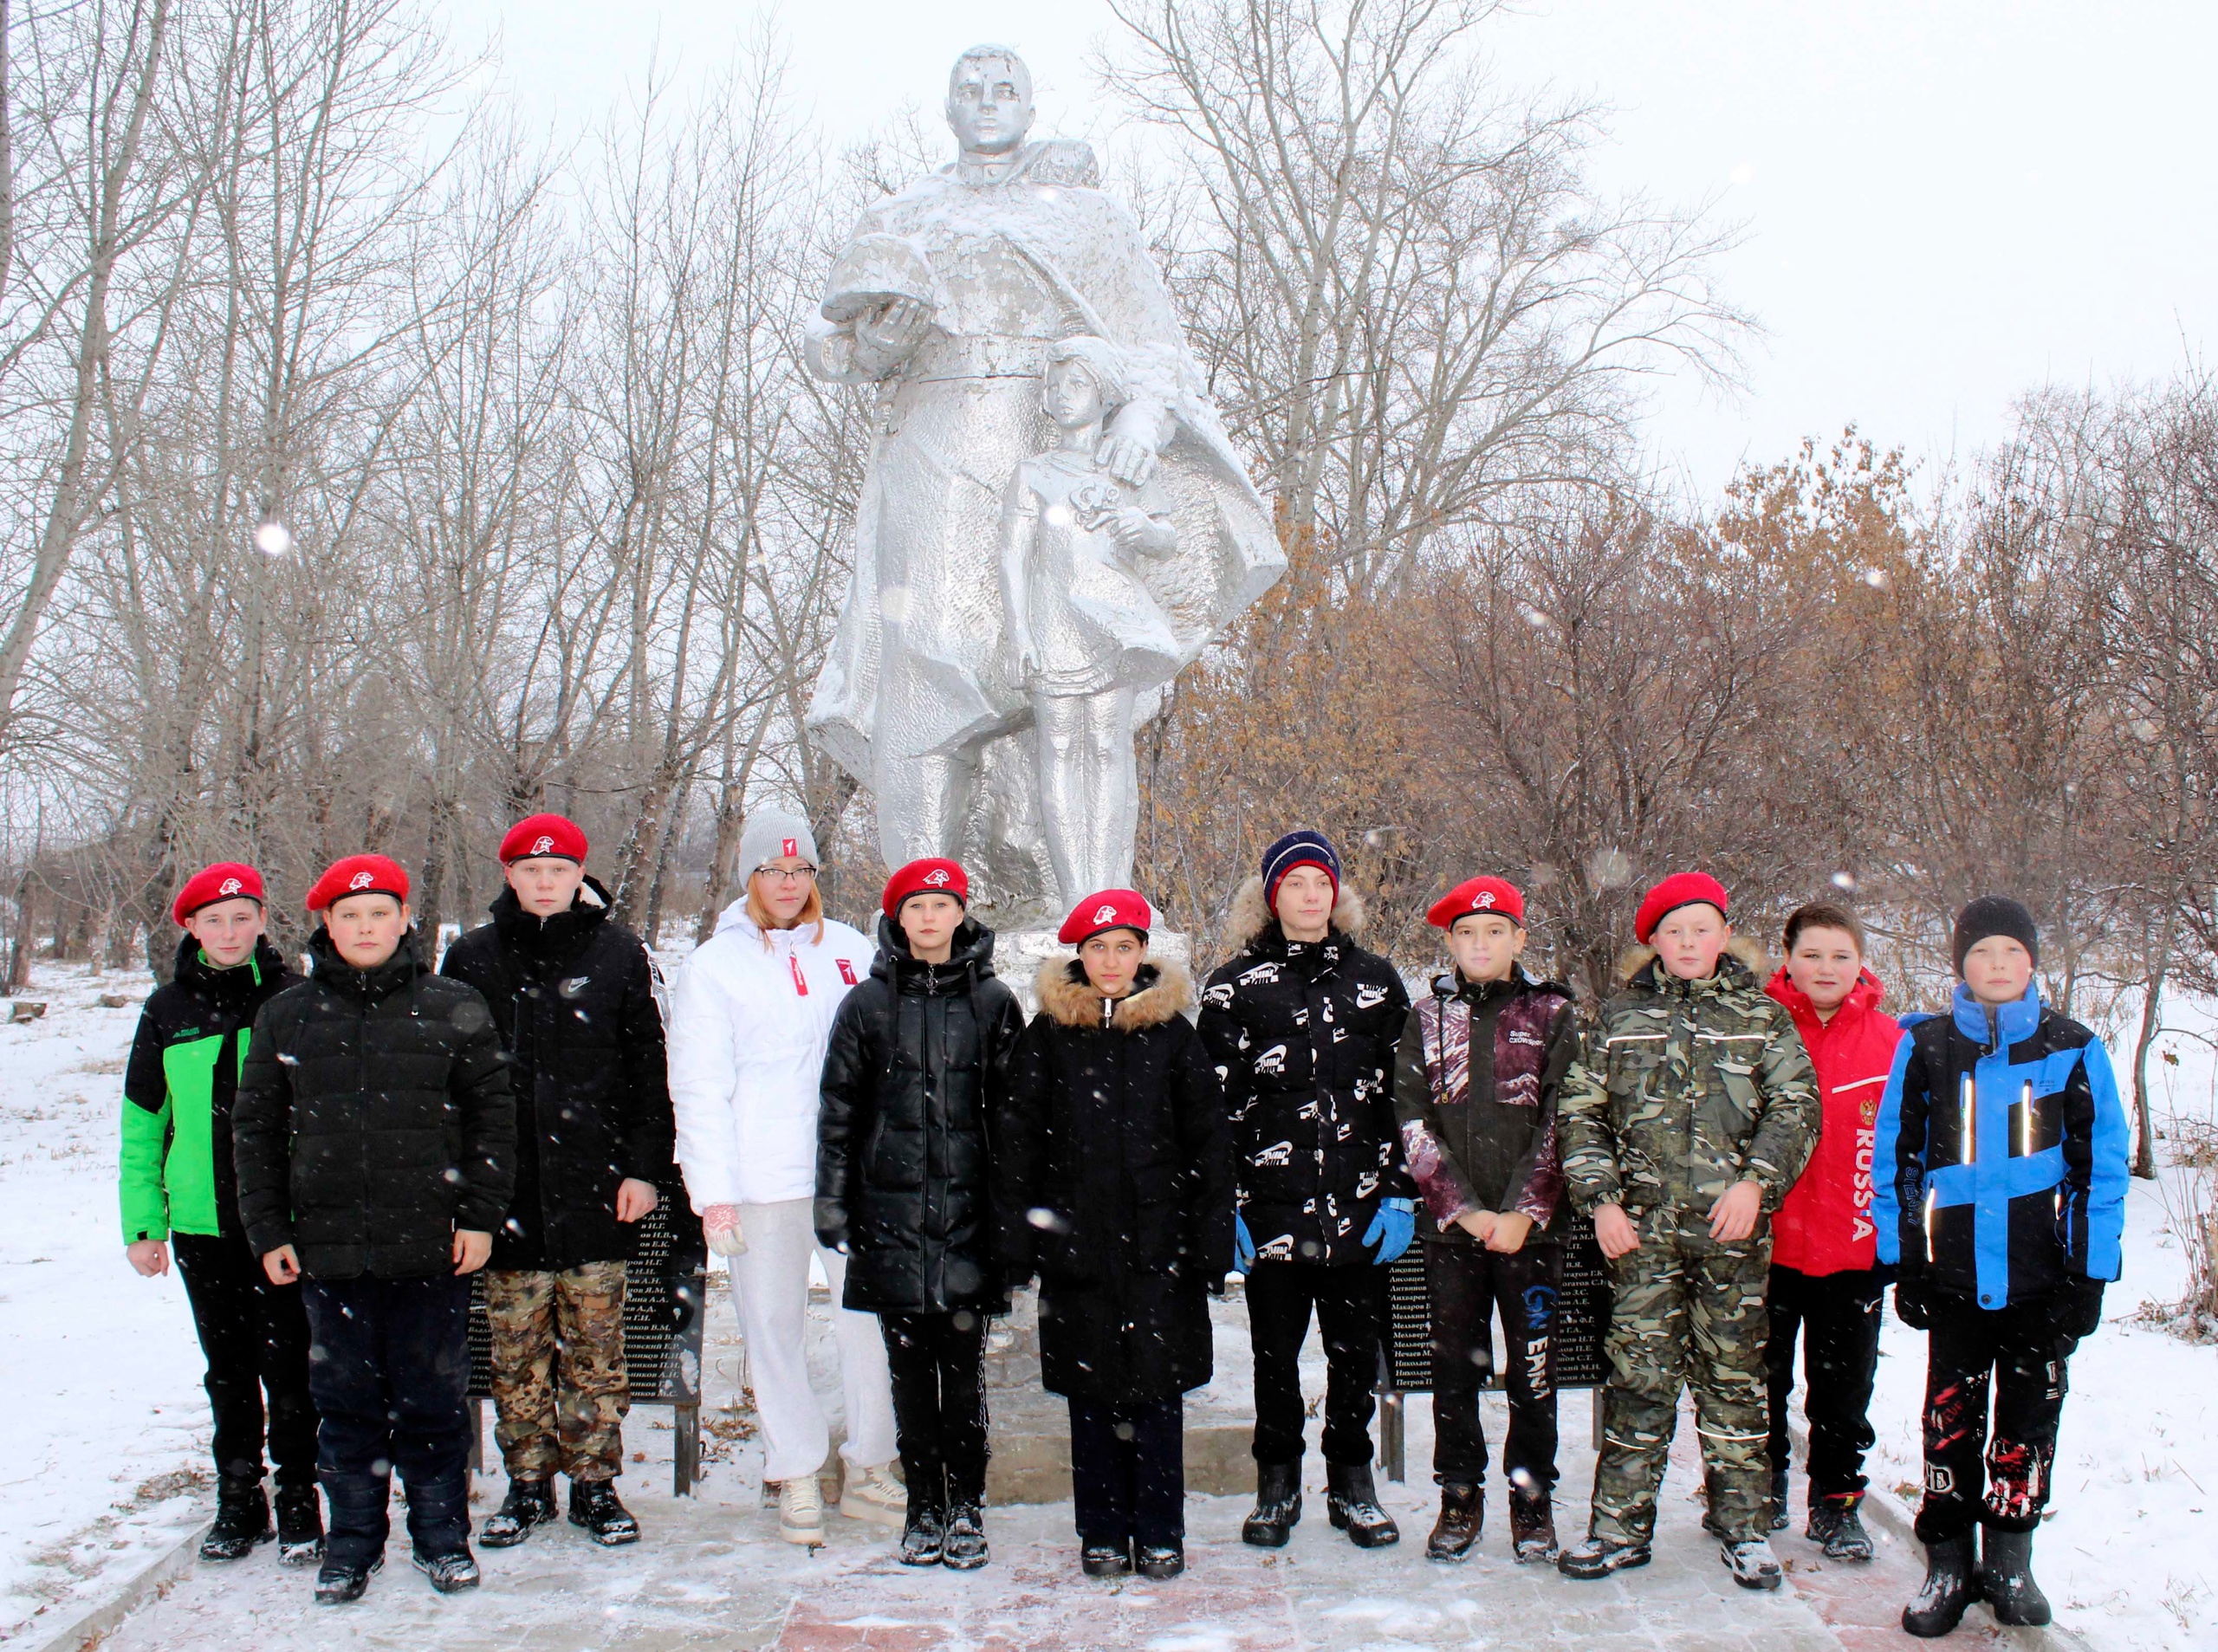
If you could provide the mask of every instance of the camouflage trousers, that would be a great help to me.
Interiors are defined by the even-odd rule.
[[[623,1325],[627,1264],[615,1261],[588,1264],[562,1272],[490,1270],[484,1275],[491,1336],[491,1389],[497,1412],[496,1436],[511,1478],[544,1480],[561,1469],[575,1482],[612,1480],[622,1472],[621,1422],[630,1408]]]
[[[1710,1239],[1703,1218],[1658,1211],[1639,1219],[1640,1247],[1610,1264],[1615,1299],[1605,1345],[1612,1370],[1603,1393],[1603,1443],[1597,1461],[1591,1535],[1621,1543],[1646,1543],[1651,1539],[1682,1387],[1691,1385],[1713,1524],[1731,1541],[1765,1538],[1769,1534],[1768,1403],[1765,1353],[1768,1328],[1766,1298],[1771,1245],[1767,1228],[1755,1241],[1724,1247]]]

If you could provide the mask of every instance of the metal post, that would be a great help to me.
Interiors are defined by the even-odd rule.
[[[1400,1482],[1405,1479],[1405,1446],[1404,1394],[1399,1389],[1388,1387],[1379,1394],[1379,1466],[1385,1468],[1391,1481]]]
[[[673,1495],[690,1496],[699,1478],[699,1405],[681,1403],[674,1407],[673,1428]]]

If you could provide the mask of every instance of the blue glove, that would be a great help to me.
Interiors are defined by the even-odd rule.
[[[1374,1219],[1364,1236],[1364,1244],[1377,1246],[1376,1265],[1390,1265],[1402,1254],[1412,1241],[1415,1231],[1415,1203],[1411,1199],[1389,1198],[1382,1200]]]
[[[1244,1275],[1248,1273],[1255,1259],[1255,1247],[1243,1216],[1235,1213],[1235,1251],[1233,1271]]]

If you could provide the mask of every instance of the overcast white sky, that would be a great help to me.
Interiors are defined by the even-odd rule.
[[[1683,204],[1711,199],[1748,233],[1723,268],[1730,292],[1768,331],[1749,354],[1748,393],[1724,402],[1682,385],[1663,391],[1654,430],[1657,457],[1708,493],[1744,459],[1767,462],[1849,423],[1929,463],[1970,452],[2003,431],[2012,398],[2041,381],[2106,385],[2168,373],[2218,337],[2218,142],[2209,116],[2218,10],[2208,0],[1961,0],[1921,4],[1906,0],[1532,0],[1486,36],[1501,74],[1521,84],[1551,84],[1610,104],[1613,142],[1595,161],[1605,182]],[[1086,60],[1118,27],[1101,0],[781,0],[767,9],[788,42],[799,92],[834,136],[859,133],[905,103],[934,111],[953,55],[976,40],[1002,40],[1025,53],[1039,82],[1042,130],[1079,131],[1113,146]],[[756,11],[730,0],[448,0],[457,45],[498,36],[504,79],[529,110],[561,127],[595,117],[637,87],[658,39],[665,61],[688,67],[725,61]]]

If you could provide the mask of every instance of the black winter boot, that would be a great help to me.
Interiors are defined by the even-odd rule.
[[[1281,1465],[1258,1464],[1256,1505],[1242,1526],[1242,1542],[1257,1546],[1274,1548],[1285,1547],[1301,1513],[1300,1461]]]
[[[319,1571],[314,1595],[318,1604],[331,1605],[348,1603],[359,1600],[366,1590],[368,1578],[382,1569],[383,1558],[382,1555],[361,1564],[330,1560],[327,1558]]]
[[[412,1552],[412,1561],[418,1571],[424,1572],[434,1590],[444,1595],[477,1587],[481,1582],[481,1572],[472,1553],[465,1547],[439,1555],[426,1555],[420,1552]]]
[[[260,1481],[225,1480],[219,1481],[217,1511],[214,1520],[198,1548],[198,1556],[203,1561],[224,1562],[245,1558],[257,1545],[276,1537],[268,1500]]]
[[[2039,1627],[2051,1623],[2051,1605],[2031,1574],[2032,1532],[2005,1532],[1988,1526],[1983,1530],[1978,1580],[1979,1591],[1990,1605],[1996,1622],[2004,1625]]]
[[[1860,1519],[1861,1493],[1845,1493],[1826,1497],[1811,1505],[1805,1537],[1821,1545],[1826,1558],[1845,1562],[1870,1562],[1874,1557],[1873,1543]]]
[[[1184,1546],[1177,1545],[1138,1545],[1136,1548],[1135,1568],[1140,1575],[1154,1580],[1166,1580],[1180,1575],[1184,1569]]]
[[[1371,1466],[1327,1464],[1328,1517],[1334,1528],[1346,1531],[1352,1541],[1359,1547],[1375,1548],[1398,1543],[1398,1526],[1378,1502]]]
[[[1089,1577],[1109,1577],[1130,1573],[1134,1568],[1130,1542],[1122,1544],[1087,1544],[1083,1546],[1081,1553],[1082,1571]]]
[[[1902,1626],[1907,1634],[1921,1638],[1937,1638],[1953,1632],[1978,1591],[1974,1574],[1974,1537],[1968,1532],[1958,1537],[1927,1544],[1928,1572],[1919,1593],[1903,1611]]]
[[[950,1510],[942,1557],[944,1565],[954,1570],[972,1570],[986,1565],[989,1558],[989,1545],[983,1529],[982,1505],[970,1502],[958,1502]]]
[[[622,1505],[610,1480],[580,1482],[572,1480],[568,1522],[585,1530],[595,1543],[606,1546],[618,1546],[639,1541],[641,1531],[636,1519]]]
[[[1509,1514],[1514,1559],[1519,1565],[1553,1561],[1557,1558],[1560,1544],[1553,1519],[1551,1494],[1545,1491],[1529,1497],[1513,1489],[1509,1501]]]
[[[324,1532],[317,1487],[313,1482],[302,1486],[280,1486],[275,1502],[282,1563],[288,1565],[307,1565],[321,1558]]]
[[[946,1531],[946,1513],[937,1504],[922,1500],[912,1493],[905,1513],[905,1527],[898,1557],[903,1565],[924,1566],[939,1565],[944,1558]]]
[[[1618,1571],[1649,1565],[1652,1557],[1651,1545],[1646,1543],[1621,1543],[1591,1535],[1579,1545],[1559,1554],[1557,1568],[1564,1577],[1585,1580],[1601,1579]]]
[[[559,1514],[550,1480],[511,1479],[501,1508],[485,1520],[479,1539],[488,1548],[510,1547],[525,1540],[533,1527],[554,1522]]]
[[[1427,1541],[1427,1558],[1457,1563],[1466,1558],[1481,1537],[1483,1523],[1484,1500],[1482,1488],[1472,1483],[1443,1482],[1440,1513]]]

